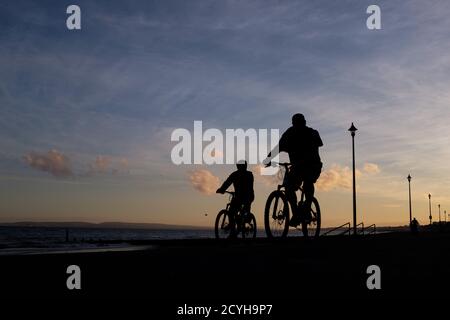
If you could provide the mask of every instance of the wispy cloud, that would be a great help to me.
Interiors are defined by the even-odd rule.
[[[220,181],[219,178],[212,174],[209,170],[203,169],[197,169],[199,170],[194,170],[190,172],[189,177],[190,182],[194,189],[206,195],[210,195],[215,193],[219,186]]]
[[[380,168],[377,164],[371,163],[365,163],[363,168],[363,172],[369,174],[376,174],[380,173],[381,169]]]
[[[316,186],[319,191],[330,191],[334,189],[350,189],[352,186],[352,170],[347,166],[341,166],[336,164],[331,166],[331,168],[322,172],[320,177],[317,182]],[[355,174],[357,178],[362,178],[368,175],[372,175],[377,174],[381,171],[378,165],[373,163],[365,163],[362,170],[356,168]]]
[[[335,164],[328,169],[322,172],[316,184],[317,190],[326,192],[338,189],[350,189],[352,186],[352,170],[347,166],[343,166]],[[256,183],[262,183],[263,185],[273,187],[281,183],[284,174],[283,170],[279,170],[278,174],[266,176],[260,174],[263,167],[262,165],[257,165],[252,168],[255,178]],[[376,164],[372,163],[365,163],[362,169],[356,169],[356,178],[362,178],[380,173],[381,171],[380,167]]]
[[[73,176],[70,160],[67,156],[60,152],[56,150],[51,150],[46,153],[31,152],[27,154],[23,157],[24,161],[31,167],[37,170],[47,172],[51,174],[56,177],[68,177]]]
[[[282,170],[280,170],[274,175],[261,175],[261,170],[265,167],[262,165],[256,165],[251,168],[255,178],[255,183],[262,183],[263,185],[272,187],[277,185],[281,183],[282,181],[282,174],[283,174]]]
[[[114,159],[108,156],[98,155],[94,162],[89,165],[89,169],[87,175],[109,174],[122,174],[129,173],[129,163],[127,158]]]

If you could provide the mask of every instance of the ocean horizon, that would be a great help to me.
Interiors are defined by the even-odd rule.
[[[11,254],[27,252],[45,252],[57,250],[74,250],[98,248],[114,248],[132,246],[129,242],[159,240],[202,239],[211,239],[215,237],[214,228],[160,229],[108,228],[100,227],[75,227],[71,228],[65,227],[16,226],[0,226],[0,255],[5,254]],[[257,237],[266,237],[264,229],[259,228],[257,231]],[[301,236],[301,231],[288,233],[291,236]],[[337,231],[330,233],[330,235],[342,233],[345,229],[341,229]],[[332,229],[330,228],[323,228],[322,233]],[[380,229],[378,232],[388,232]]]

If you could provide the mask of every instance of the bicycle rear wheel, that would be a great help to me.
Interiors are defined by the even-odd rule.
[[[245,238],[256,238],[257,229],[256,220],[255,216],[251,213],[249,213],[245,220],[243,224],[242,231],[242,237]]]
[[[318,238],[320,234],[321,222],[321,216],[320,207],[317,199],[315,198],[314,197],[311,206],[311,214],[312,220],[308,223],[302,222],[302,230],[304,237]]]
[[[285,195],[283,192],[277,190],[272,192],[269,196],[266,203],[265,210],[264,218],[265,230],[268,238],[281,238],[286,237],[289,227],[289,205]]]
[[[218,214],[216,218],[215,225],[215,235],[217,239],[224,239],[229,238],[231,234],[234,227],[230,222],[230,218],[229,213],[227,210],[221,210]]]

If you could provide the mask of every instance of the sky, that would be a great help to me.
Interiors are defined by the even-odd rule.
[[[319,131],[324,143],[321,153],[324,169],[317,186],[324,226],[334,226],[352,219],[351,167],[351,138],[347,130],[353,121],[358,130],[356,136],[358,219],[366,224],[403,225],[409,223],[407,174],[412,176],[413,215],[424,225],[428,220],[428,194],[432,194],[433,219],[438,219],[438,203],[443,211],[450,207],[447,194],[450,189],[450,125],[450,36],[449,1],[323,1],[204,1],[27,1],[2,1],[0,10],[0,222],[33,221],[141,222],[212,226],[217,212],[226,205],[227,197],[212,193],[233,169],[233,165],[174,165],[171,160],[171,133],[178,128],[193,130],[193,121],[203,121],[203,128],[288,129],[293,113],[304,113],[308,125]],[[255,200],[252,209],[262,227],[265,200],[276,185],[273,180],[259,176],[256,167],[251,167],[255,174]],[[381,7],[381,30],[368,30],[366,7],[375,3]],[[68,30],[66,9],[72,3],[81,7],[81,30]]]

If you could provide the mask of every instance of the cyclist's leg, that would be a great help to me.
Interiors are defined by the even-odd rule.
[[[310,210],[312,203],[314,197],[315,189],[314,185],[320,175],[322,167],[322,163],[319,164],[311,165],[304,174],[303,189],[305,197],[304,207],[303,213],[306,214],[306,219],[311,218],[310,214]]]
[[[294,166],[292,166],[291,170],[287,173],[286,196],[288,201],[296,207],[297,200],[296,191],[298,191],[300,178],[298,177],[297,172]]]
[[[286,190],[286,196],[288,201],[291,205],[292,211],[293,209],[291,220],[289,225],[294,226],[298,225],[299,221],[299,217],[297,207],[297,199],[296,192],[298,189],[301,182],[301,179],[295,166],[292,166],[290,171],[288,172]]]
[[[231,229],[231,233],[230,235],[231,237],[235,237],[236,235],[236,216],[239,209],[241,205],[240,202],[233,198],[230,204],[229,211],[229,216]]]
[[[248,220],[248,217],[250,217],[251,209],[251,203],[250,201],[246,201],[243,203],[242,210],[243,215],[244,213],[245,222],[249,221]]]
[[[305,199],[303,205],[302,212],[305,216],[306,220],[312,218],[309,216],[310,212],[310,210],[314,196],[315,189],[314,184],[314,182],[310,179],[305,179],[303,183],[303,192],[304,190]]]

